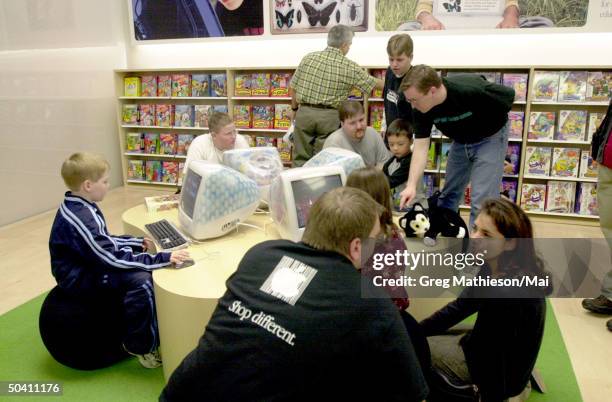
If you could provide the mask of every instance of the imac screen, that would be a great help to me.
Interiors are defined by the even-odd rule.
[[[186,178],[183,184],[181,192],[181,207],[183,211],[187,214],[190,219],[193,219],[193,215],[194,211],[195,203],[202,177],[189,168],[188,173]]]
[[[299,229],[305,227],[311,207],[321,195],[337,187],[342,187],[342,183],[341,176],[337,174],[335,175],[325,176],[296,180],[291,182],[295,203],[298,225]]]

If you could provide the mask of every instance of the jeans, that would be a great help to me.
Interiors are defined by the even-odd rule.
[[[610,247],[612,253],[612,169],[602,165],[599,165],[598,172],[598,186],[597,191],[599,215],[600,215],[600,223],[601,229]],[[602,294],[612,301],[612,268],[604,278],[602,286]]]
[[[507,150],[508,138],[508,122],[498,132],[476,143],[470,144],[460,144],[454,141],[451,145],[447,162],[446,181],[438,201],[438,206],[456,211],[463,194],[468,183],[471,182],[471,197],[470,230],[482,204],[488,198],[499,198],[501,182],[503,174],[504,161]]]

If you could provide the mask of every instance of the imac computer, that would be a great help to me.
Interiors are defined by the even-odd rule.
[[[360,155],[352,151],[336,147],[330,147],[322,150],[305,163],[302,167],[308,167],[329,166],[338,165],[343,167],[346,176],[348,177],[353,170],[365,167],[364,161]]]
[[[273,181],[270,191],[270,212],[281,237],[297,242],[301,240],[311,207],[321,195],[335,188],[343,186],[346,180],[344,169],[340,166],[331,166],[313,167],[309,168],[305,167],[291,169],[284,171]]]
[[[200,240],[222,236],[236,227],[237,223],[244,220],[254,213],[259,201],[259,190],[256,182],[241,173],[225,166],[204,161],[191,161],[188,167],[183,182],[179,207],[179,222],[181,229],[195,239]]]
[[[223,155],[223,164],[232,168],[242,173],[256,182],[260,190],[260,198],[268,203],[269,199],[270,184],[283,170],[283,165],[276,147],[252,147],[254,148],[237,149],[225,151]]]

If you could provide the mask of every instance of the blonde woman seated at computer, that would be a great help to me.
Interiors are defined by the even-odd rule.
[[[228,150],[245,148],[249,148],[248,141],[241,135],[236,134],[236,129],[232,119],[227,113],[217,112],[211,115],[209,119],[209,126],[210,134],[200,135],[194,139],[189,148],[183,173],[186,173],[188,164],[194,160],[204,160],[214,163],[221,164],[223,160],[223,153]]]

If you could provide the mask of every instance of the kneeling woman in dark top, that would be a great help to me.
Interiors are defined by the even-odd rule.
[[[532,225],[525,213],[516,205],[506,200],[492,199],[485,202],[475,222],[474,232],[471,237],[473,252],[481,252],[486,249],[485,262],[476,278],[487,285],[466,287],[458,298],[420,323],[429,340],[434,368],[442,380],[441,384],[456,388],[458,393],[467,388],[477,389],[483,402],[500,401],[520,394],[525,389],[535,364],[543,336],[546,308],[544,296],[552,290],[549,286],[540,286],[547,277],[542,261],[537,257],[534,246]],[[525,276],[540,279],[539,284],[531,287],[495,286],[490,285],[490,280],[520,279]],[[460,335],[444,333],[475,312],[477,317],[472,330]]]

